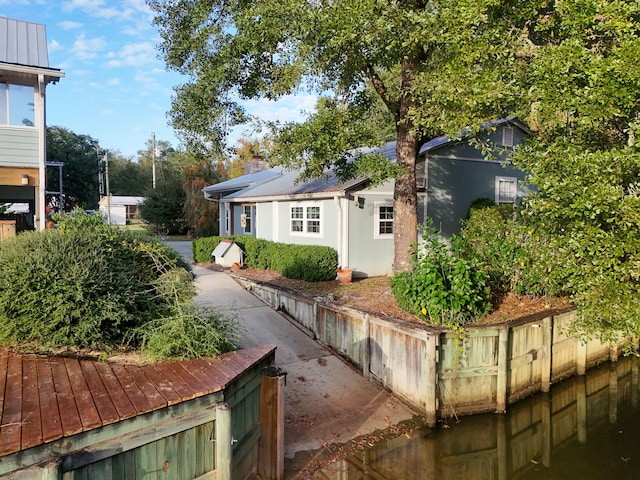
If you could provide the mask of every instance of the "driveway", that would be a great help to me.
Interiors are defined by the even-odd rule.
[[[276,365],[287,372],[285,392],[285,457],[289,460],[304,452],[303,457],[312,458],[314,453],[331,443],[342,444],[356,438],[411,419],[415,416],[414,412],[375,383],[364,378],[349,365],[312,339],[303,329],[287,319],[240,286],[228,274],[194,266],[198,293],[195,300],[199,304],[237,313],[243,334],[240,344],[241,348],[270,344],[276,344]],[[166,242],[187,258],[191,259],[191,242]]]

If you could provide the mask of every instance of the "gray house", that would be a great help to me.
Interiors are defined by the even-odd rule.
[[[0,90],[0,204],[25,205],[26,212],[15,216],[14,220],[19,222],[18,230],[29,228],[42,229],[45,225],[46,118],[45,113],[46,85],[56,82],[65,75],[60,70],[49,67],[45,25],[0,17]]]
[[[325,245],[337,249],[340,267],[353,269],[355,276],[373,276],[391,273],[393,258],[393,199],[394,181],[390,180],[373,187],[365,177],[341,183],[330,171],[327,178],[297,183],[298,172],[292,172],[278,167],[268,169],[203,188],[205,198],[220,203],[220,235],[248,235],[284,243]],[[418,222],[423,223],[430,217],[434,226],[446,237],[458,232],[472,202],[480,198],[488,198],[500,203],[513,203],[527,193],[521,182],[526,175],[505,161],[507,153],[529,133],[527,127],[514,117],[494,122],[476,138],[493,146],[493,159],[486,159],[479,147],[467,138],[453,140],[443,137],[433,139],[422,146],[416,167],[418,198]],[[395,160],[395,142],[389,142],[381,152],[391,160]]]

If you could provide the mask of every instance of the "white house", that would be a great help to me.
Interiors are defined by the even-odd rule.
[[[99,202],[99,208],[100,214],[104,221],[114,225],[126,225],[128,221],[130,222],[138,219],[138,209],[140,204],[144,202],[145,197],[137,196],[117,196],[112,195],[104,196]]]

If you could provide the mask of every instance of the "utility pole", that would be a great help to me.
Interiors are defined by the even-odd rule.
[[[152,188],[155,189],[156,187],[156,144],[155,133],[152,133],[152,149],[151,153],[152,159]]]
[[[111,197],[109,183],[108,160],[108,152],[105,152],[104,158],[105,164],[105,184],[107,199],[107,215],[108,225],[111,225]]]

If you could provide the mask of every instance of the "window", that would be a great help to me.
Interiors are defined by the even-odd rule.
[[[514,203],[517,198],[517,177],[496,177],[495,182],[495,200],[497,204],[504,203]]]
[[[375,225],[374,238],[393,238],[393,221],[394,217],[393,206],[392,202],[375,202]]]
[[[509,126],[504,126],[502,132],[502,145],[508,147],[512,147],[514,139],[513,140],[514,135],[514,131],[513,127]]]
[[[252,206],[243,206],[243,212],[241,215],[241,226],[243,227],[244,233],[248,234],[252,232]]]
[[[231,229],[230,222],[230,216],[231,208],[230,204],[226,204],[225,207],[225,232],[226,234],[230,234]]]
[[[5,83],[0,83],[0,124],[22,126],[34,126],[34,91],[33,87],[9,84]]]
[[[298,205],[290,207],[290,233],[294,235],[304,235],[321,236],[321,205],[313,204],[308,205]]]

